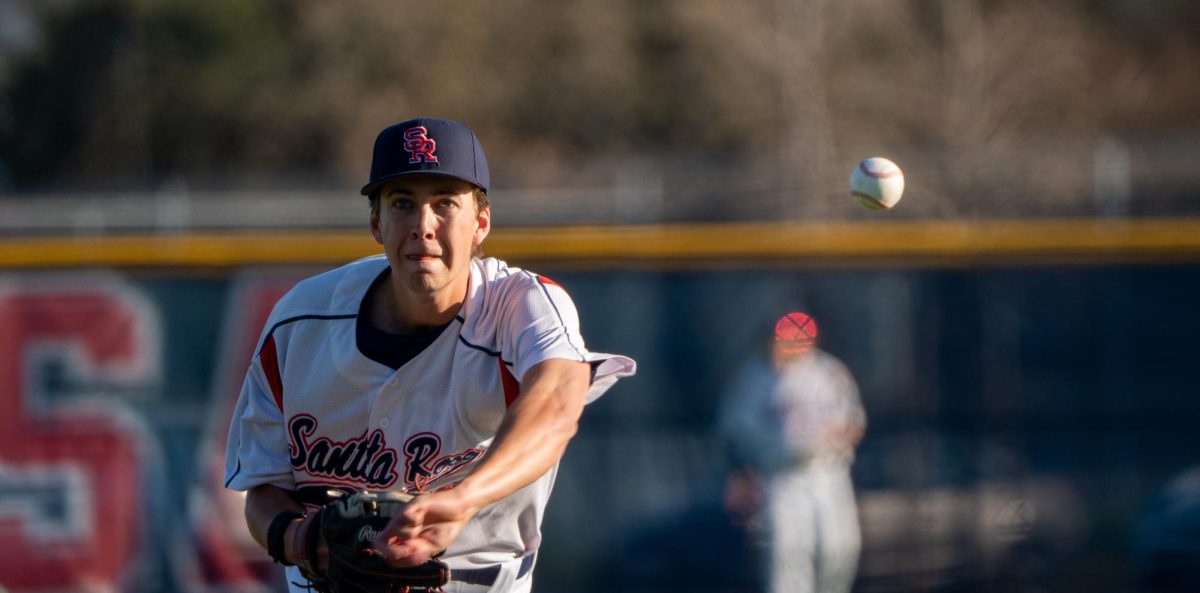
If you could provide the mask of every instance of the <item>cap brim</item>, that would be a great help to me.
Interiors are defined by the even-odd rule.
[[[464,177],[448,173],[434,170],[413,170],[394,174],[383,177],[370,184],[365,185],[361,190],[361,195],[368,196],[385,184],[393,179],[405,176],[422,175],[432,175],[449,177],[461,180],[480,188],[486,193],[487,189]]]

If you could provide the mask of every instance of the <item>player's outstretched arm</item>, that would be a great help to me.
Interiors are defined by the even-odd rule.
[[[551,358],[532,367],[523,378],[521,392],[509,409],[488,452],[475,469],[454,488],[418,497],[408,505],[402,515],[392,520],[377,540],[377,546],[391,562],[399,566],[419,565],[444,550],[454,541],[465,523],[483,507],[497,501],[530,484],[551,469],[561,458],[570,439],[575,435],[584,406],[589,383],[590,369],[587,363]]]

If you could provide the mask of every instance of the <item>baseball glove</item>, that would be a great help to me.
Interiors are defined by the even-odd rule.
[[[444,562],[433,560],[419,566],[398,568],[390,565],[379,555],[371,552],[375,538],[386,526],[391,518],[400,514],[413,496],[399,492],[363,491],[344,499],[331,502],[308,515],[300,527],[304,535],[305,559],[298,563],[302,573],[320,593],[405,593],[411,590],[438,590],[449,581],[450,570]],[[318,545],[322,538],[328,548],[327,563],[321,561],[318,555]]]

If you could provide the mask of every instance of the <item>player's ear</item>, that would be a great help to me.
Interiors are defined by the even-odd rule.
[[[486,206],[477,212],[477,229],[475,232],[473,242],[474,246],[480,246],[490,231],[490,207]]]
[[[379,208],[372,207],[370,213],[369,227],[373,237],[378,244],[383,245],[384,241],[380,227],[379,212]]]

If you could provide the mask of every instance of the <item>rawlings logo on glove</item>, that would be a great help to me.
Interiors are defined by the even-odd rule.
[[[357,541],[361,543],[366,543],[368,544],[376,539],[381,532],[368,525],[362,527],[357,534]]]
[[[437,591],[449,581],[450,569],[444,562],[433,560],[419,566],[395,567],[389,564],[372,547],[375,539],[393,517],[400,515],[413,495],[398,492],[364,491],[345,499],[329,503],[306,516],[296,533],[303,538],[303,558],[296,564],[317,591],[324,593],[403,593],[413,590]],[[319,554],[319,545],[323,540],[328,551],[324,559]]]

